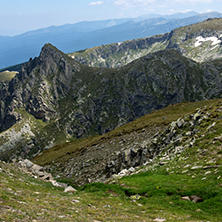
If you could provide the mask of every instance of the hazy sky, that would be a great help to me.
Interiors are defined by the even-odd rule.
[[[99,20],[111,18],[136,17],[145,14],[172,14],[178,12],[186,12],[191,10],[202,13],[202,12],[215,11],[222,12],[222,0],[99,0],[92,1],[94,0],[0,0],[0,35],[13,35],[40,28],[47,27],[53,25],[62,25],[68,23],[75,23],[80,21]]]

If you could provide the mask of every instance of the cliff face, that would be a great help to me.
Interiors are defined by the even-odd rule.
[[[2,135],[0,150],[2,156],[6,155],[9,151],[16,148],[17,152],[12,152],[17,155],[32,156],[44,149],[61,142],[75,138],[79,138],[92,135],[103,134],[119,126],[143,115],[149,113],[153,110],[162,108],[168,105],[184,101],[194,101],[217,97],[221,96],[221,77],[222,61],[218,60],[210,63],[199,64],[184,57],[176,51],[168,50],[158,52],[150,54],[135,61],[122,68],[118,69],[91,68],[83,65],[69,57],[48,43],[43,48],[39,57],[31,60],[23,66],[19,74],[11,80],[9,84],[2,84],[0,92],[0,123],[1,131],[9,130],[11,135],[13,129],[18,133],[22,131],[19,141],[20,145],[16,142],[16,137],[12,142],[5,131]],[[29,132],[23,130],[25,124]],[[6,142],[12,145],[5,146]],[[19,149],[22,143],[23,149]],[[27,144],[32,144],[27,147]]]
[[[59,51],[51,45],[45,45],[39,57],[29,61],[28,63],[23,66],[20,72],[9,84],[2,87],[1,94],[1,109],[2,111],[0,116],[1,120],[0,128],[3,131],[9,128],[19,120],[20,118],[15,109],[23,108],[35,117],[44,121],[51,119],[55,119],[57,116],[58,101],[63,98],[66,97],[71,88],[70,84],[73,72],[77,72],[80,68],[80,66],[77,62],[72,64],[67,61],[67,56]]]
[[[160,50],[166,49],[174,49],[178,51],[183,55],[197,62],[201,62],[222,57],[221,49],[222,33],[222,29],[221,25],[222,19],[215,18],[217,19],[208,19],[203,22],[179,28],[173,30],[169,33],[164,34],[140,39],[136,39],[128,41],[100,46],[82,51],[72,53],[68,54],[73,58],[81,62],[81,63],[96,67],[120,67],[125,65],[140,57],[152,52],[156,52]]]

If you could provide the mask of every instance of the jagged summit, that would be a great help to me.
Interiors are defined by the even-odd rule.
[[[57,58],[55,57],[59,56],[57,57],[66,56],[64,53],[51,44],[49,43],[47,43],[42,47],[39,58],[41,59],[45,59],[45,58],[50,57]]]

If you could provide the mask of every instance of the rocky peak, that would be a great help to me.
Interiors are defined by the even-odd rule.
[[[47,121],[55,117],[58,106],[58,101],[66,96],[72,88],[71,84],[74,74],[80,70],[81,65],[73,60],[50,44],[46,44],[42,49],[39,58],[30,59],[29,62],[23,65],[19,74],[11,80],[8,86],[2,87],[1,94],[0,92],[2,102],[1,105],[1,126],[2,130],[8,129],[18,121],[20,115],[15,113],[15,109],[20,108],[25,108],[29,113],[42,120]]]
[[[1,98],[0,108],[1,128],[2,131],[8,129],[23,118],[22,113],[31,114],[35,119],[39,119],[53,127],[54,134],[51,133],[52,128],[43,131],[49,138],[41,139],[47,141],[47,146],[53,141],[57,140],[58,136],[64,140],[102,134],[152,111],[158,109],[183,101],[195,101],[203,99],[218,97],[221,95],[221,81],[220,73],[221,67],[218,62],[200,65],[193,61],[184,57],[174,50],[170,49],[150,54],[144,57],[138,59],[122,68],[116,69],[101,69],[84,66],[66,55],[48,43],[43,48],[39,57],[29,61],[22,69],[20,73],[9,84],[9,90],[5,89],[0,94],[7,96]],[[39,150],[45,149],[45,144],[41,144]]]

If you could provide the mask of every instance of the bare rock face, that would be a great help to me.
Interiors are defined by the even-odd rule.
[[[79,138],[91,135],[103,134],[121,125],[133,120],[154,110],[165,107],[170,104],[174,104],[183,101],[194,101],[212,98],[221,96],[221,76],[220,78],[222,60],[218,60],[208,63],[199,64],[182,56],[181,54],[173,50],[165,50],[147,55],[119,69],[115,69],[93,68],[85,66],[74,60],[60,51],[50,44],[46,44],[43,48],[38,58],[32,59],[26,64],[24,64],[19,74],[15,77],[7,84],[0,85],[0,132],[4,131],[21,121],[29,115],[40,120],[47,126],[51,125],[51,129],[44,129],[44,137],[36,130],[34,145],[30,148],[20,149],[24,159],[27,155],[32,156],[50,145],[46,142],[57,140],[58,133],[54,138],[50,135],[56,131],[60,132],[60,137],[69,138]],[[0,143],[0,157],[2,148]]]

